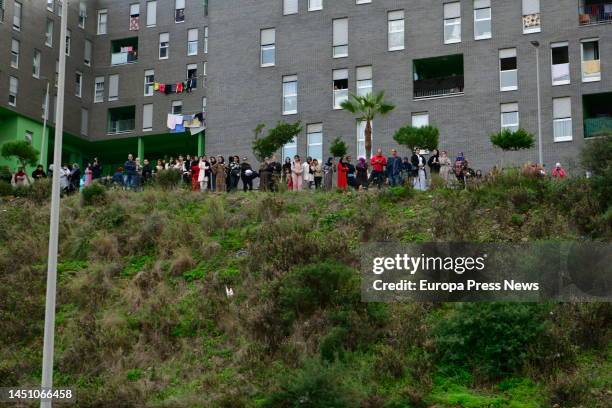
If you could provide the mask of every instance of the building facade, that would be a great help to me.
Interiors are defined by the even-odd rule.
[[[539,117],[545,164],[578,164],[577,154],[587,139],[612,132],[612,0],[239,0],[95,0],[69,2],[70,55],[67,59],[65,129],[68,136],[67,152],[77,159],[98,156],[107,163],[119,163],[129,150],[150,159],[183,153],[234,154],[251,157],[252,129],[261,122],[272,128],[279,120],[303,123],[303,132],[280,153],[327,158],[330,141],[341,136],[349,146],[351,156],[364,155],[363,126],[338,105],[351,94],[385,91],[387,101],[397,106],[391,114],[374,120],[373,147],[387,151],[396,146],[392,136],[401,126],[430,124],[440,129],[440,147],[453,156],[463,151],[476,168],[486,169],[498,162],[500,153],[490,144],[489,135],[504,128],[523,128],[537,136]],[[51,115],[53,111],[54,81],[59,35],[58,2],[39,0],[3,1],[0,18],[0,95],[9,95],[0,101],[0,139],[28,137],[21,134],[31,124],[34,144],[38,142],[47,77],[51,84]],[[168,129],[168,114],[192,114],[205,111],[207,131],[197,134]],[[195,78],[196,85],[190,92],[160,91],[160,85],[184,84]],[[538,148],[513,155],[517,161],[538,161]],[[541,107],[538,114],[538,75]]]

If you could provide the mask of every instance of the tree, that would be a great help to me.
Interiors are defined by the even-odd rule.
[[[504,129],[503,130],[490,136],[490,139],[493,145],[501,149],[504,153],[507,151],[517,151],[532,148],[535,144],[534,136],[522,128],[515,131]],[[502,157],[502,168],[503,166],[503,155]]]
[[[332,142],[330,146],[330,152],[334,158],[339,157],[343,157],[346,155],[348,148],[346,144],[342,139],[338,137],[333,141]]]
[[[279,121],[275,128],[270,129],[265,137],[261,138],[259,136],[266,125],[260,124],[254,129],[255,139],[252,144],[253,151],[258,160],[262,161],[266,158],[271,156],[286,144],[293,140],[302,130],[301,122],[290,124],[280,121]]]
[[[19,162],[20,166],[25,169],[27,165],[36,166],[38,162],[39,153],[31,144],[26,141],[11,141],[13,142],[8,142],[3,145],[1,153],[3,157],[7,159],[12,158],[16,158]]]
[[[399,144],[407,147],[411,152],[418,148],[430,150],[437,149],[439,142],[439,131],[436,127],[430,126],[419,127],[405,126],[397,130],[394,136],[394,140]]]
[[[383,116],[395,109],[394,105],[385,102],[384,97],[384,93],[382,91],[375,95],[371,93],[369,93],[363,96],[358,96],[354,94],[350,94],[349,99],[341,103],[341,107],[345,110],[357,115],[356,122],[366,122],[365,135],[365,144],[366,158],[369,159],[372,154],[372,122],[378,114],[379,115]]]

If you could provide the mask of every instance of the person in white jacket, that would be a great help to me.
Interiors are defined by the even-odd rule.
[[[198,181],[200,185],[200,191],[202,192],[206,191],[208,183],[208,179],[207,174],[209,173],[210,169],[210,165],[208,161],[206,156],[201,156],[203,157],[200,157],[199,165],[199,169],[200,169],[198,177]]]
[[[307,157],[307,161],[302,164],[303,168],[302,177],[303,175],[303,188],[306,189],[311,189],[312,184],[314,181],[314,175],[310,172],[311,168],[310,167],[312,162],[312,158],[311,157]]]

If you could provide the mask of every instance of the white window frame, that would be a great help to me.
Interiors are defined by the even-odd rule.
[[[323,147],[323,123],[315,123],[313,124],[307,124],[307,156],[317,160],[322,164],[324,152]],[[321,140],[312,141],[312,139],[316,137],[316,138]],[[321,151],[316,153],[314,151],[315,149]]]
[[[85,0],[81,0],[79,4],[79,16],[78,27],[84,29],[85,29],[87,17],[87,4]]]
[[[185,10],[185,0],[175,0],[175,7],[174,20],[176,24],[184,23],[186,15]],[[182,10],[182,20],[177,20],[178,12],[180,10]]]
[[[333,102],[333,110],[342,110],[341,103],[349,99],[349,90],[348,85],[349,79],[349,73],[348,69],[337,69],[332,71],[332,80]],[[344,89],[334,89],[336,80],[347,80],[347,87]]]
[[[444,15],[443,23],[444,27],[443,33],[444,39],[444,44],[450,44],[461,43],[462,39],[462,22],[460,6],[460,2],[443,3]],[[446,28],[453,26],[459,26],[459,38],[447,38],[447,32]],[[454,7],[459,6],[459,15],[451,17],[452,16],[447,16],[447,6],[449,9],[452,5]]]
[[[540,0],[529,0],[522,0],[522,18],[521,25],[522,23],[523,34],[537,33],[541,32],[541,21]],[[537,15],[539,20],[539,25],[531,27],[525,27],[525,17],[529,16],[531,15]],[[529,5],[529,1],[533,2]],[[536,7],[529,7],[531,6],[538,6]]]
[[[333,58],[343,58],[348,57],[349,53],[349,41],[348,37],[349,33],[349,20],[346,16],[345,18],[338,18],[332,20],[332,54]]]
[[[309,12],[314,11],[318,11],[323,9],[323,0],[308,0],[308,10]]]
[[[54,25],[54,21],[51,19],[47,19],[47,21],[45,31],[45,45],[52,48],[53,46]]]
[[[298,75],[289,75],[283,77],[282,84],[282,115],[292,115],[298,113]],[[287,109],[290,105],[289,101],[294,101],[295,109]],[[287,88],[291,85],[295,86],[294,87],[294,91],[291,91]]]
[[[276,28],[267,28],[260,30],[260,67],[271,67],[276,65]],[[273,62],[264,62],[264,53],[269,51],[273,51]]]
[[[179,115],[182,114],[183,108],[183,101],[181,100],[176,100],[171,102],[171,113],[175,115]]]
[[[396,10],[394,11],[390,11],[387,13],[388,27],[387,33],[388,39],[388,51],[397,51],[405,49],[405,15],[404,10]],[[392,38],[396,38],[394,37],[401,38],[401,45],[392,45]]]
[[[365,130],[367,123],[366,121],[359,121],[356,125],[356,158],[364,157],[368,161],[371,159],[366,157],[365,142]],[[372,144],[372,151],[374,151],[374,139],[375,141],[374,132],[374,124],[371,120],[372,136],[371,134]]]
[[[147,14],[146,19],[146,27],[154,27],[156,26],[157,2],[156,0],[146,1],[146,10]]]
[[[151,102],[151,104],[145,104],[143,105],[142,122],[142,131],[145,132],[150,132],[153,130],[154,110],[154,106]],[[146,112],[146,111],[150,109],[150,123],[148,123]]]
[[[9,85],[8,104],[11,106],[16,107],[17,105],[17,98],[18,94],[19,82],[18,78],[13,76],[9,76]]]
[[[500,128],[502,131],[507,129],[511,131],[517,131],[520,127],[520,117],[519,112],[518,103],[505,103],[500,105]],[[507,117],[513,118],[513,117],[517,118],[515,122],[504,123]]]
[[[91,64],[93,56],[93,43],[89,40],[86,39],[84,43],[84,65],[89,66],[87,67],[91,66]]]
[[[143,90],[145,98],[146,97],[153,96],[154,94],[155,72],[153,69],[148,69],[150,70],[145,70],[144,75],[144,86]],[[152,77],[152,81],[151,81],[149,77]]]
[[[204,35],[203,46],[203,50],[204,54],[207,54],[208,52],[208,46],[209,34],[209,30],[208,26],[205,26],[204,29]]]
[[[372,66],[362,66],[356,68],[356,96],[364,96],[368,94],[373,92],[373,73]]]
[[[105,92],[105,78],[104,76],[100,76],[95,78],[94,85],[94,103],[102,103],[104,102]],[[101,98],[100,95],[100,91],[101,93]]]
[[[505,49],[499,50],[499,59],[498,57],[499,70],[500,92],[514,91],[518,90],[518,61],[517,52],[516,48]],[[509,58],[516,58],[516,68],[511,70],[502,70],[501,63],[502,59],[506,59]],[[514,73],[515,81],[515,85],[509,86],[503,86],[502,76],[505,75],[502,73]]]
[[[474,39],[479,40],[492,39],[492,11],[491,4],[490,0],[474,0]],[[489,21],[489,32],[482,35],[477,35],[477,22]],[[488,10],[488,18],[477,18],[477,13],[482,10]]]
[[[198,52],[199,43],[198,38],[199,40],[199,32],[198,28],[193,28],[188,30],[187,53],[188,56],[197,56]]]
[[[288,15],[297,14],[299,10],[299,0],[283,0],[283,15]]]
[[[113,74],[109,75],[109,86],[108,97],[108,101],[115,101],[119,99],[119,94],[120,78],[119,74]],[[111,93],[114,87],[112,82],[116,82],[116,94]],[[116,81],[113,80],[116,78]]]
[[[596,82],[601,81],[601,55],[600,38],[581,39],[581,72],[582,82]],[[599,70],[597,74],[589,74],[585,73],[585,64],[588,63],[585,59],[585,44],[589,43],[597,43],[597,54],[598,59],[588,60],[591,61],[597,61],[598,68]]]
[[[16,1],[14,2],[13,11],[13,30],[17,31],[21,31],[22,20],[23,12],[23,7],[21,2]]]
[[[97,11],[97,35],[106,35],[108,31],[108,10],[106,9],[101,9]]]
[[[14,38],[12,38],[11,45],[11,54],[10,65],[12,68],[19,69],[20,51],[20,41]]]
[[[82,96],[83,80],[83,73],[80,71],[75,71],[75,96],[79,98],[83,97]]]
[[[170,34],[169,32],[159,33],[159,41],[158,54],[159,60],[165,60],[169,59],[170,38]],[[165,50],[165,56],[162,57],[162,50]],[[164,38],[168,40],[164,41],[161,39]]]
[[[555,86],[566,85],[571,83],[571,75],[569,57],[569,42],[559,42],[557,43],[551,43],[551,77],[552,85]],[[553,51],[556,48],[567,48],[568,58],[568,62],[560,64],[554,64]],[[555,80],[555,66],[563,66],[565,71],[567,72],[567,78],[569,79],[563,80]]]
[[[554,142],[567,142],[573,140],[573,133],[572,108],[571,97],[561,97],[559,98],[553,98],[553,134]],[[557,110],[556,105],[557,104],[569,101],[569,114],[570,116],[558,114],[555,111]],[[570,134],[561,135],[557,135],[558,125],[562,124],[563,129],[569,129]]]
[[[293,138],[293,140],[284,145],[282,149],[282,153],[283,160],[289,156],[292,161],[294,157],[294,156],[298,154],[297,137],[297,136]]]
[[[33,51],[32,70],[32,75],[34,78],[39,79],[40,77],[41,61],[41,57],[42,59],[41,53],[38,49],[34,49]]]

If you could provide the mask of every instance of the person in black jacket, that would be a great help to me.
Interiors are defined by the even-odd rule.
[[[34,181],[42,179],[47,177],[43,169],[43,167],[40,163],[34,171],[33,170],[32,177]]]
[[[148,159],[145,159],[143,163],[145,163],[144,164],[142,168],[142,175],[141,180],[142,178],[142,184],[144,185],[146,184],[151,180],[153,172],[151,165]]]
[[[242,181],[243,185],[243,191],[245,192],[253,190],[253,180],[256,174],[253,170],[251,165],[248,163],[248,159],[244,156],[240,165],[240,177]]]
[[[101,178],[102,168],[98,158],[94,158],[93,163],[91,167],[92,173],[92,179],[94,180],[99,179]]]
[[[434,149],[428,161],[428,165],[430,169],[430,174],[439,174],[441,166],[440,163],[439,151],[436,149]]]

